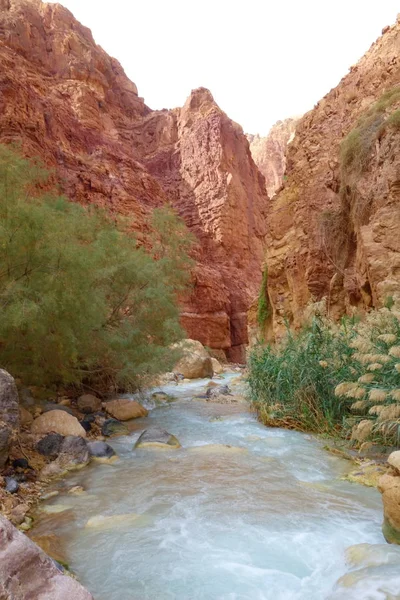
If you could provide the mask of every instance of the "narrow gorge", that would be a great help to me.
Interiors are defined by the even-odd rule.
[[[110,57],[64,5],[39,0],[0,0],[0,304],[3,316],[0,326],[0,600],[400,600],[400,250],[398,234],[400,195],[400,20],[384,28],[380,37],[334,88],[303,116],[283,114],[266,136],[246,131],[223,111],[207,88],[188,89],[184,106],[158,110],[150,108],[117,59]]]

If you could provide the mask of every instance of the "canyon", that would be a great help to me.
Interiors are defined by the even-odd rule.
[[[69,199],[83,204],[104,207],[112,214],[121,215],[128,219],[140,243],[150,236],[146,220],[153,207],[171,204],[194,234],[197,242],[194,251],[196,265],[192,274],[193,286],[190,294],[182,300],[182,323],[190,338],[197,339],[209,347],[224,352],[231,361],[244,362],[247,341],[247,311],[256,296],[261,281],[268,199],[264,179],[255,165],[242,129],[219,108],[208,90],[201,88],[192,92],[183,108],[155,111],[148,108],[116,59],[109,57],[94,41],[90,30],[78,23],[70,12],[59,4],[45,4],[38,0],[0,0],[0,55],[2,66],[0,77],[0,142],[19,144],[27,156],[40,158],[54,173],[54,180]]]

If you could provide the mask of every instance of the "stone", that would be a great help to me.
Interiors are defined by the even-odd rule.
[[[63,404],[57,403],[47,403],[44,407],[42,412],[45,413],[56,410],[65,412],[75,417],[73,409]]]
[[[33,421],[33,415],[25,408],[21,406],[19,410],[20,410],[20,423],[21,427],[30,427]]]
[[[5,484],[6,482],[5,490],[9,493],[13,494],[18,492],[19,488],[19,484],[17,480],[15,478],[11,477],[5,477]]]
[[[222,366],[216,358],[211,358],[211,362],[214,375],[215,374],[220,374],[224,372],[224,370]]]
[[[90,454],[88,446],[85,440],[80,436],[66,436],[61,445],[59,457],[58,458],[64,466],[67,464],[71,466],[76,465],[78,466],[85,465],[90,461]]]
[[[10,517],[11,522],[15,525],[19,525],[24,521],[26,514],[29,510],[29,506],[26,504],[19,504],[11,510]]]
[[[382,530],[385,538],[388,543],[400,544],[400,476],[396,474],[387,473],[379,479],[378,486],[379,491],[382,493],[382,498],[384,510],[384,522]]]
[[[44,437],[37,443],[36,448],[39,453],[45,456],[52,458],[56,458],[60,452],[62,443],[65,437],[58,433],[50,433]]]
[[[128,427],[123,423],[115,419],[107,419],[103,424],[101,429],[102,435],[108,437],[116,435],[128,435],[129,431]]]
[[[206,394],[207,398],[216,400],[219,396],[226,396],[231,395],[231,391],[228,385],[221,385],[219,386],[207,389]]]
[[[86,590],[73,578],[62,574],[54,564],[53,560],[40,548],[24,534],[20,532],[4,517],[0,516],[0,598],[7,600],[64,600],[93,600],[92,595]]]
[[[150,447],[154,447],[168,449],[176,449],[181,447],[180,443],[176,437],[165,430],[158,427],[152,427],[154,428],[147,429],[142,433],[135,444],[134,449],[139,448]]]
[[[0,422],[2,422],[9,427],[13,431],[18,430],[20,423],[19,402],[18,393],[14,378],[6,371],[0,368]]]
[[[389,455],[389,456],[387,460],[388,464],[395,469],[400,476],[400,450],[397,451],[393,452]]]
[[[0,469],[4,468],[5,465],[8,459],[11,444],[12,436],[12,431],[10,427],[0,422]]]
[[[78,422],[80,423],[80,424],[87,433],[91,431],[92,427],[92,423],[89,421],[85,419],[82,420]]]
[[[97,397],[91,394],[85,394],[78,397],[77,404],[78,408],[82,413],[87,414],[94,413],[101,410],[102,405],[102,401]]]
[[[148,412],[143,406],[134,400],[124,399],[116,399],[106,402],[105,407],[106,412],[116,419],[121,421],[125,421],[138,418],[147,416]]]
[[[186,379],[193,379],[209,377],[213,376],[212,360],[203,345],[197,340],[186,339],[173,347],[177,348],[183,355],[182,356],[174,368],[174,372],[181,373]]]
[[[86,437],[86,432],[80,424],[77,418],[64,411],[58,410],[54,410],[44,413],[34,420],[31,429],[32,433],[58,433],[64,436],[77,436]]]
[[[116,454],[112,447],[108,444],[102,441],[94,441],[87,444],[89,452],[92,457],[109,459],[115,456]]]

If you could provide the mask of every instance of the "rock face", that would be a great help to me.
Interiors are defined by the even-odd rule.
[[[200,89],[193,91],[182,109],[151,111],[138,96],[136,86],[126,77],[120,64],[96,45],[89,30],[78,23],[68,10],[57,4],[45,4],[37,0],[8,0],[1,3],[0,20],[0,54],[2,69],[0,76],[0,142],[20,142],[27,156],[39,156],[55,171],[65,194],[78,202],[103,206],[130,219],[139,239],[143,241],[144,221],[154,207],[170,202],[199,240],[195,253],[196,267],[193,273],[193,291],[188,298],[182,300],[182,323],[190,336],[215,349],[223,349],[234,360],[242,362],[247,341],[247,310],[257,294],[261,278],[267,197],[264,179],[254,164],[244,132],[219,109],[208,90]]]
[[[50,558],[26,536],[20,532],[4,517],[0,516],[0,598],[7,600],[25,600],[29,598],[33,600],[87,600],[93,600],[93,596],[74,579],[61,573]]]
[[[302,323],[304,307],[311,301],[318,301],[326,297],[330,316],[337,317],[356,308],[362,310],[372,306],[379,307],[400,290],[400,239],[397,232],[400,212],[400,160],[399,156],[400,130],[398,126],[399,90],[395,89],[400,80],[400,25],[399,21],[384,33],[357,64],[351,68],[349,74],[297,123],[295,136],[288,148],[286,180],[283,188],[269,205],[266,263],[268,271],[268,301],[270,308],[270,320],[267,325],[277,337],[283,332],[285,318],[296,328]],[[351,136],[340,150],[341,143],[352,130]]]
[[[196,340],[186,339],[177,345],[184,354],[174,368],[174,372],[182,375],[186,378],[191,379],[210,377],[213,377],[213,371],[212,360],[206,350],[200,342]]]
[[[267,191],[270,198],[272,198],[282,185],[286,168],[288,145],[294,138],[296,126],[299,118],[289,118],[282,121],[278,121],[271,129],[266,137],[261,137],[258,135],[247,135],[250,145],[250,150],[254,161],[265,178]]]
[[[3,468],[8,458],[10,448],[14,434],[19,427],[20,422],[19,401],[18,394],[15,382],[13,378],[7,371],[0,369],[0,469]]]

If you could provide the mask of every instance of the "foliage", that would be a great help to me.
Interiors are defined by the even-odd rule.
[[[359,422],[369,420],[373,422],[371,440],[400,444],[400,312],[395,298],[390,306],[372,311],[360,320],[347,318],[336,324],[320,315],[314,316],[312,323],[296,334],[288,330],[286,337],[277,348],[258,346],[251,354],[249,380],[252,401],[262,420],[267,424],[321,432],[336,432],[346,437],[350,435],[349,425],[357,427]]]
[[[268,319],[270,315],[270,304],[268,294],[268,270],[266,266],[263,272],[261,285],[258,299],[257,312],[257,322],[261,330],[264,329]]]
[[[348,343],[352,333],[347,324],[340,329],[333,328],[321,316],[315,316],[310,324],[296,334],[288,329],[286,337],[277,348],[260,346],[251,353],[249,367],[249,383],[252,401],[262,420],[269,425],[287,426],[302,430],[327,431],[337,428],[346,412],[347,401],[338,401],[334,393],[335,386],[345,377],[349,377],[351,350]]]
[[[27,384],[85,383],[92,386],[135,387],[139,378],[167,369],[174,358],[167,347],[181,337],[177,296],[187,286],[191,262],[188,257],[191,241],[182,222],[168,207],[154,211],[150,225],[153,232],[152,251],[148,252],[138,246],[132,234],[117,228],[107,213],[92,209],[86,209],[55,194],[40,192],[49,176],[38,164],[26,160],[10,146],[0,146],[0,303],[2,314],[0,325],[0,364]]]

